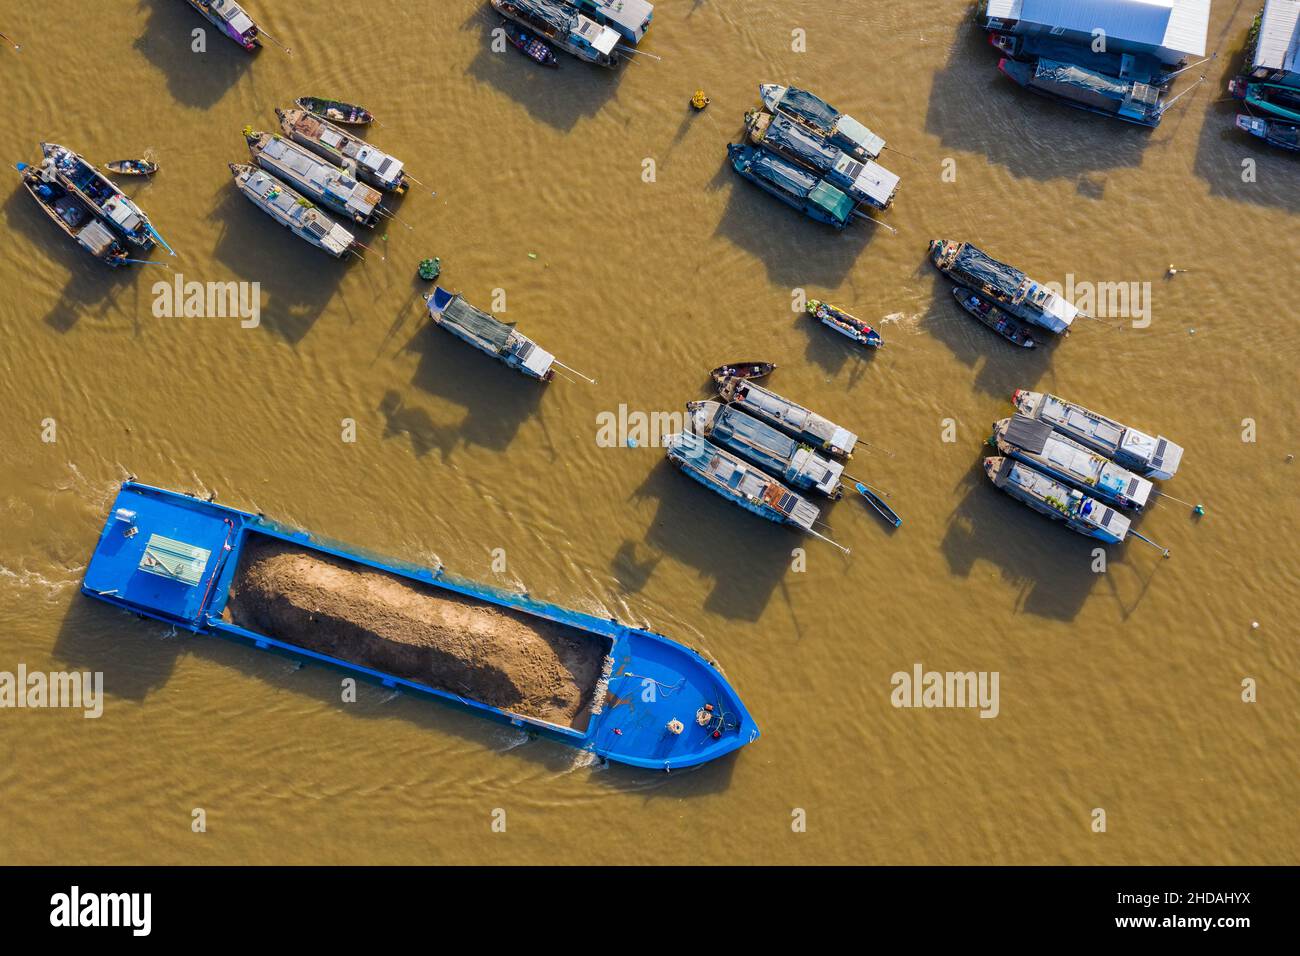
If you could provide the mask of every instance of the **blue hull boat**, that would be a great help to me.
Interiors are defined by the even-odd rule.
[[[262,649],[330,665],[381,683],[432,697],[502,724],[513,726],[616,762],[647,769],[673,770],[702,764],[736,750],[760,736],[756,725],[723,675],[698,653],[661,635],[459,579],[443,571],[371,558],[254,514],[128,480],[122,485],[89,563],[82,586],[83,594],[196,633],[214,634]],[[602,663],[591,672],[596,676],[581,714],[567,726],[497,707],[466,696],[460,683],[454,690],[359,663],[361,636],[334,642],[332,655],[293,642],[283,634],[264,633],[239,624],[239,589],[245,587],[240,560],[262,554],[269,547],[290,551],[294,562],[321,563],[420,600],[453,604],[461,618],[476,621],[479,610],[497,621],[505,614],[517,628],[561,633],[567,646]],[[495,659],[476,666],[492,669]]]
[[[843,229],[853,220],[855,204],[847,195],[806,170],[766,150],[740,144],[728,144],[728,158],[736,172],[765,191],[814,220]]]

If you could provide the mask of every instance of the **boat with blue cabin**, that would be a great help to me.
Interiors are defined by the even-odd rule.
[[[569,0],[579,11],[620,34],[623,39],[634,45],[638,45],[650,27],[653,16],[653,5],[647,0]]]
[[[1017,414],[994,423],[992,438],[999,452],[1008,457],[1017,459],[1110,505],[1133,511],[1142,511],[1150,499],[1153,487],[1152,482],[1114,463],[1100,454],[1054,430],[1049,423]]]
[[[1075,305],[1045,286],[1031,279],[1021,271],[994,259],[970,243],[936,239],[930,242],[930,258],[935,267],[958,284],[987,297],[1014,316],[1058,334],[1066,332],[1080,312]]]
[[[749,415],[771,424],[800,442],[839,458],[850,458],[859,438],[856,434],[777,394],[754,383],[751,379],[738,376],[728,376],[714,381],[720,397]]]
[[[769,151],[742,144],[728,144],[728,154],[731,164],[736,172],[765,191],[814,220],[843,230],[853,218],[855,203],[845,194],[800,166],[794,164]]]
[[[1270,145],[1291,151],[1300,151],[1300,125],[1294,122],[1288,122],[1276,119],[1267,119],[1238,113],[1234,122],[1237,128],[1263,140]]]
[[[1149,478],[1167,480],[1175,474],[1180,464],[1184,449],[1162,436],[1154,437],[1105,417],[1088,409],[1050,394],[1018,389],[1012,395],[1012,403],[1021,414],[1029,418],[1045,422],[1058,432],[1106,456],[1119,465]]]
[[[1165,110],[1162,87],[1130,79],[1122,79],[1071,63],[1041,58],[1026,62],[1003,57],[997,67],[1004,75],[1031,92],[1071,107],[1151,128],[1158,126]]]
[[[843,493],[842,479],[844,467],[841,463],[827,458],[775,428],[743,412],[737,407],[713,401],[696,401],[687,403],[690,430],[714,444],[756,465],[801,492],[815,492],[833,500],[840,498]]]
[[[359,244],[353,234],[332,219],[304,197],[266,172],[249,164],[228,164],[236,186],[245,197],[296,236],[336,258],[341,258]]]
[[[65,234],[93,256],[112,268],[129,264],[127,250],[113,231],[79,195],[73,192],[52,172],[41,173],[48,167],[37,168],[21,162],[16,165],[22,176],[23,186],[44,212]]]
[[[1300,87],[1284,83],[1266,82],[1255,82],[1243,77],[1236,77],[1229,82],[1229,91],[1232,96],[1245,102],[1248,107],[1253,107],[1259,111],[1290,122],[1300,122]]]
[[[759,737],[759,730],[728,681],[715,666],[689,648],[656,633],[454,577],[440,567],[434,569],[373,557],[249,512],[131,481],[121,486],[85,572],[82,594],[195,634],[211,634],[310,663],[324,664],[389,687],[438,700],[467,712],[616,762],[647,769],[676,770],[702,764],[733,752]],[[532,686],[502,685],[506,656],[540,653],[563,682],[556,683],[575,704],[561,716],[536,708]],[[414,639],[411,632],[448,637],[452,649],[445,654]],[[474,640],[474,654],[454,651],[468,636]],[[653,684],[661,693],[643,693]]]
[[[450,293],[440,287],[436,287],[426,300],[431,320],[458,338],[526,376],[545,382],[551,381],[554,376],[555,357],[518,331],[513,323],[505,323],[466,302],[459,293]]]
[[[775,115],[762,110],[750,110],[745,114],[751,142],[757,146],[764,147],[825,177],[826,181],[856,201],[884,211],[892,204],[900,183],[900,177],[871,160],[863,160],[851,155],[829,142],[823,135],[816,133],[785,115]]]
[[[832,144],[862,160],[875,160],[886,146],[885,140],[858,121],[840,111],[816,95],[802,89],[775,84],[759,84],[760,99],[769,113],[785,115],[828,140]]]
[[[1075,64],[1086,69],[1118,78],[1123,81],[1137,81],[1164,88],[1173,83],[1174,73],[1159,58],[1149,55],[1092,48],[1045,34],[1041,35],[1017,35],[994,32],[988,35],[992,46],[1011,59],[1028,62],[1044,59]]]
[[[398,194],[405,193],[409,185],[402,161],[378,149],[362,139],[310,111],[301,108],[277,109],[276,113],[283,133],[294,141],[376,188]]]
[[[115,183],[73,150],[55,143],[40,143],[44,165],[51,167],[66,186],[86,203],[106,222],[128,241],[141,250],[146,252],[154,247],[158,237],[147,215],[117,187]]]
[[[322,159],[303,147],[279,135],[245,128],[244,135],[255,163],[276,177],[332,211],[358,224],[373,228],[379,218],[380,192],[361,182],[351,173]]]
[[[994,456],[983,459],[985,474],[997,488],[1051,519],[1064,522],[1068,528],[1080,534],[1108,543],[1121,543],[1129,533],[1130,520],[1116,510],[1058,481],[1020,461],[1008,457]]]
[[[212,23],[226,36],[250,52],[260,48],[259,32],[258,27],[244,9],[234,0],[186,0],[189,5]]]
[[[619,33],[610,27],[602,25],[561,0],[490,0],[493,9],[504,17],[535,33],[545,42],[587,62],[609,68],[615,68],[623,58],[617,51],[620,39]]]

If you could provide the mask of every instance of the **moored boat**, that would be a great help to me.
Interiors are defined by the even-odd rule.
[[[981,323],[1015,345],[1032,349],[1036,344],[1025,325],[972,290],[963,286],[957,286],[952,290],[955,298],[961,307]]]
[[[1045,422],[1058,432],[1113,460],[1117,464],[1149,478],[1165,480],[1171,478],[1180,465],[1184,449],[1161,436],[1154,437],[1105,417],[1088,409],[1050,394],[1018,389],[1012,395],[1012,403],[1021,414],[1029,418]]]
[[[546,43],[530,32],[519,25],[508,20],[502,20],[502,27],[511,45],[538,64],[549,67],[559,67],[559,62],[553,50]]]
[[[524,375],[545,382],[551,381],[554,375],[555,357],[517,330],[513,323],[505,323],[467,303],[458,293],[450,293],[440,287],[436,287],[427,298],[428,311],[432,321],[457,337]]]
[[[112,172],[122,175],[143,176],[151,175],[159,170],[158,164],[144,159],[124,159],[105,162],[105,168]]]
[[[687,403],[691,431],[724,449],[761,468],[801,492],[815,492],[831,499],[838,499],[843,493],[841,482],[844,468],[841,463],[826,458],[777,429],[744,413],[739,408],[714,401],[696,401]]]
[[[244,9],[234,0],[186,0],[188,4],[212,23],[226,36],[249,51],[254,51],[260,46],[259,29]]]
[[[881,335],[863,321],[834,306],[816,299],[809,299],[806,304],[806,311],[813,318],[834,331],[849,338],[857,344],[870,348],[879,348],[884,344]]]
[[[992,258],[970,243],[936,239],[930,242],[930,258],[935,267],[954,281],[991,300],[1016,317],[1059,334],[1065,332],[1080,313],[1077,307],[1047,287],[1031,279],[1019,270]]]
[[[55,176],[43,177],[38,169],[25,163],[17,163],[17,169],[22,175],[23,186],[49,218],[67,235],[93,256],[113,268],[128,264],[127,250],[114,233],[79,195],[72,191]]]
[[[854,202],[845,194],[808,171],[768,151],[741,144],[729,144],[728,156],[735,171],[765,191],[812,219],[842,229],[848,225],[854,214]]]
[[[493,9],[504,17],[531,31],[545,42],[587,62],[609,68],[616,67],[622,58],[616,51],[620,40],[619,33],[578,12],[574,7],[561,0],[490,0]]]
[[[389,688],[399,688],[616,762],[647,769],[672,770],[702,764],[739,749],[759,736],[758,728],[723,674],[694,651],[661,635],[452,576],[443,570],[374,558],[242,510],[129,481],[121,486],[88,564],[80,591],[87,596],[184,630],[227,638],[242,644],[341,669]],[[648,699],[642,692],[648,681],[673,690]]]
[[[711,371],[710,375],[715,384],[721,386],[724,380],[731,377],[740,378],[756,379],[765,377],[778,367],[775,363],[754,361],[756,362],[737,362],[717,367]]]
[[[885,501],[883,495],[875,489],[861,481],[854,481],[854,488],[871,506],[877,513],[895,528],[901,527],[902,519]]]
[[[363,107],[337,100],[321,97],[306,96],[295,99],[295,105],[335,124],[346,125],[367,125],[375,121],[372,113]]]
[[[58,177],[105,221],[129,242],[145,252],[152,249],[158,238],[147,215],[132,201],[126,197],[111,180],[81,156],[69,148],[53,143],[40,143],[45,164],[54,169]]]
[[[845,152],[821,135],[798,123],[788,116],[769,113],[763,110],[750,110],[745,115],[751,143],[766,148],[823,176],[829,184],[839,189],[856,202],[866,203],[880,210],[887,209],[892,203],[898,189],[900,178],[874,161],[860,159]]]
[[[1128,510],[1142,511],[1150,499],[1153,486],[1151,482],[1114,463],[1091,449],[1054,430],[1049,423],[1017,414],[994,423],[992,438],[999,452],[1008,457],[1017,459],[1108,504]]]
[[[1040,58],[1027,62],[1004,58],[999,61],[998,69],[1011,80],[1032,92],[1071,107],[1153,128],[1160,123],[1165,107],[1162,102],[1163,88],[1134,80],[1125,80],[1071,63]]]
[[[858,121],[836,109],[816,95],[802,89],[775,84],[759,84],[760,98],[769,113],[786,115],[861,160],[875,160],[886,146],[885,140]]]
[[[1235,127],[1261,139],[1273,146],[1295,152],[1300,150],[1300,127],[1297,123],[1238,114],[1235,120]]]
[[[743,377],[729,377],[716,384],[720,397],[751,416],[771,424],[801,442],[839,458],[850,458],[858,440],[857,435],[813,412]]]
[[[303,147],[279,135],[246,128],[244,134],[254,161],[265,170],[316,202],[358,224],[373,227],[379,218],[380,193],[372,187],[361,182],[352,174],[322,159]]]
[[[994,32],[989,35],[991,45],[1009,58],[1028,62],[1044,59],[1067,62],[1123,80],[1134,80],[1165,88],[1175,79],[1173,74],[1157,57],[1126,52],[1097,49],[1047,35],[1031,34],[1017,35]]]
[[[230,163],[229,167],[234,178],[234,184],[251,202],[301,239],[338,259],[360,244],[351,233],[294,190],[268,173],[251,165]]]
[[[1247,106],[1290,122],[1300,122],[1300,88],[1280,83],[1250,81],[1243,77],[1236,77],[1229,82],[1229,90],[1232,96],[1245,102]]]
[[[1107,543],[1121,543],[1129,532],[1129,519],[1114,509],[1054,479],[1022,462],[1009,457],[993,456],[983,460],[985,473],[995,486],[1034,510],[1066,525],[1075,532]]]
[[[653,15],[653,5],[647,0],[567,0],[577,9],[600,23],[613,29],[634,46],[640,42],[650,27]]]
[[[378,149],[362,139],[307,110],[296,108],[276,111],[283,133],[294,141],[374,187],[398,194],[404,193],[410,185],[402,161]]]

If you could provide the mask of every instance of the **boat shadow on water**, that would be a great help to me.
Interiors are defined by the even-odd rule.
[[[946,65],[933,76],[924,130],[938,139],[944,157],[960,151],[985,155],[990,163],[1007,168],[1015,176],[1043,181],[1073,179],[1081,196],[1101,200],[1105,184],[1089,178],[1088,174],[1140,165],[1153,133],[1166,138],[1158,131],[1061,105],[1021,88],[998,71],[999,53],[990,44],[986,35],[963,8]]]
[[[625,592],[634,593],[644,587],[660,558],[632,560],[649,548],[684,564],[713,581],[713,588],[704,602],[705,610],[731,620],[758,621],[791,567],[793,549],[828,549],[831,561],[839,557],[830,546],[750,514],[679,473],[666,459],[661,459],[630,498],[632,502],[655,498],[660,504],[643,538],[624,541],[611,564],[611,571]]]
[[[149,12],[145,30],[134,42],[135,49],[166,77],[168,92],[178,103],[196,109],[206,109],[218,102],[249,68],[257,54],[242,49],[225,36],[187,4],[170,0],[140,0],[139,6]],[[205,31],[206,52],[198,53],[192,50],[193,32],[197,28]]]
[[[94,259],[53,224],[20,184],[11,191],[2,209],[4,223],[9,231],[29,238],[33,246],[30,269],[45,275],[54,274],[61,268],[71,274],[42,321],[56,331],[67,334],[84,317],[104,318],[118,312],[131,317],[137,327],[141,316],[149,314],[149,301],[142,299],[152,282],[169,277],[168,271],[157,267],[132,265],[112,268]],[[128,309],[121,300],[123,291],[134,285],[134,301]]]
[[[476,8],[461,28],[482,37],[479,50],[464,72],[474,80],[492,87],[525,108],[533,119],[542,121],[561,132],[569,132],[581,119],[596,116],[615,93],[624,71],[635,64],[623,64],[614,70],[586,63],[559,50],[560,69],[546,69],[531,61],[507,43],[502,53],[492,50],[493,31],[500,23],[500,18],[485,4]]]
[[[805,311],[795,315],[794,319],[796,330],[806,336],[808,340],[804,355],[805,360],[818,366],[831,376],[836,376],[848,366],[850,377],[847,387],[852,388],[875,360],[879,349],[865,347],[815,321]],[[873,320],[863,319],[877,331],[881,331],[879,325]],[[885,348],[890,347],[887,340]]]
[[[213,635],[194,635],[77,595],[63,621],[54,648],[54,658],[67,669],[104,673],[105,710],[112,710],[115,702],[143,703],[166,686],[187,655],[255,679],[261,686],[249,686],[238,694],[239,707],[272,706],[278,694],[288,691],[330,706],[350,720],[400,720],[441,737],[440,751],[448,762],[459,756],[474,760],[485,754],[529,762],[540,775],[561,776],[583,768],[584,760],[594,762],[583,780],[619,790],[675,799],[724,791],[729,787],[738,751],[696,768],[665,774],[613,764],[602,765],[589,755],[545,738],[530,738],[524,731],[487,721],[436,699],[413,692],[398,693],[361,677],[357,681],[357,701],[351,704],[341,701],[340,680],[357,675],[276,651],[254,650]],[[209,713],[217,709],[211,702],[202,705]]]
[[[349,255],[337,260],[293,235],[250,202],[226,181],[219,190],[210,218],[220,226],[221,232],[214,249],[214,259],[228,268],[233,275],[202,277],[216,281],[240,280],[260,283],[263,304],[259,326],[269,329],[292,345],[301,341],[334,298],[343,277],[350,267],[362,265]],[[369,245],[374,235],[358,227],[356,234]],[[187,281],[201,277],[187,276]]]

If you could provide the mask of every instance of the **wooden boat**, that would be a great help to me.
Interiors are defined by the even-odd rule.
[[[1275,119],[1267,119],[1239,114],[1235,118],[1235,127],[1261,139],[1273,146],[1295,152],[1300,150],[1300,125]]]
[[[1065,332],[1080,313],[1077,307],[1047,286],[1031,279],[1023,272],[988,255],[968,242],[937,239],[930,242],[930,258],[935,267],[959,285],[965,286],[990,299],[1017,318],[1059,334]]]
[[[751,416],[772,425],[801,442],[839,458],[850,459],[858,441],[857,435],[819,415],[743,377],[728,377],[716,383],[718,393],[724,402],[731,403]]]
[[[284,135],[338,167],[344,169],[371,186],[401,195],[409,188],[409,181],[402,161],[378,149],[355,134],[325,119],[319,115],[300,108],[286,110],[276,108],[276,114]]]
[[[228,164],[236,186],[251,202],[301,239],[336,258],[341,258],[359,245],[352,233],[336,222],[289,186],[263,170],[249,164]]]
[[[430,320],[458,338],[524,375],[546,383],[554,378],[555,357],[517,330],[513,323],[507,324],[469,304],[457,293],[450,293],[436,286],[432,294],[426,298]]]
[[[502,20],[502,27],[511,45],[533,61],[544,66],[558,68],[559,62],[553,50],[543,41],[533,34],[517,24],[508,20]]]
[[[108,170],[121,175],[140,176],[148,176],[156,172],[159,168],[157,163],[141,159],[124,159],[105,162],[105,166]]]
[[[216,26],[225,35],[250,52],[260,48],[259,29],[244,9],[234,0],[186,0],[189,5]]]
[[[802,89],[775,84],[759,84],[760,99],[769,113],[787,115],[810,130],[824,137],[839,148],[864,161],[876,159],[885,147],[885,140],[858,121],[837,109],[815,94]]]
[[[326,208],[360,225],[374,227],[380,219],[381,194],[378,190],[362,182],[351,173],[325,160],[291,140],[276,134],[245,128],[244,135],[255,163],[277,178]]]
[[[333,123],[348,125],[366,125],[375,121],[373,114],[363,107],[332,99],[308,96],[297,98],[295,105],[323,117]]]
[[[1026,348],[1034,348],[1036,344],[1026,326],[988,300],[981,297],[971,289],[963,286],[957,286],[952,291],[959,305],[981,323],[1013,344]]]
[[[98,216],[89,204],[56,178],[45,180],[36,168],[24,163],[18,163],[17,168],[22,175],[23,186],[49,218],[67,235],[93,256],[111,267],[119,267],[128,263],[127,251],[111,230]]]
[[[505,19],[512,21],[550,45],[587,62],[609,68],[615,68],[624,58],[618,51],[620,34],[608,26],[604,26],[580,12],[573,6],[560,0],[489,0],[493,9]]]
[[[1300,88],[1278,83],[1254,82],[1243,77],[1236,77],[1229,82],[1229,91],[1232,96],[1245,102],[1248,107],[1253,107],[1259,111],[1292,122],[1300,122]]]
[[[129,481],[120,488],[87,567],[81,590],[86,596],[190,632],[220,636],[248,646],[339,669],[388,687],[434,699],[472,714],[630,766],[665,771],[700,765],[737,750],[760,736],[758,728],[722,672],[694,651],[659,634],[452,576],[443,570],[372,557],[246,511]],[[536,708],[537,693],[553,683],[529,673],[520,680],[522,699],[512,703],[500,688],[499,667],[519,664],[508,655],[521,644],[561,659],[553,648],[564,647],[562,678],[570,677],[563,711]],[[413,654],[402,633],[407,623],[422,628],[434,641],[457,620],[472,633],[499,634],[504,625],[512,628],[510,641],[483,642],[481,656],[461,652]],[[404,612],[376,598],[376,592],[401,599]],[[652,683],[663,691],[649,700],[642,690]],[[323,607],[318,608],[304,584],[313,586]],[[328,570],[328,585],[310,572]]]
[[[109,225],[117,230],[129,242],[146,252],[151,249],[160,238],[143,210],[123,194],[116,184],[75,151],[55,143],[41,143],[45,165],[54,170],[65,186],[72,191]]]
[[[1151,84],[1112,76],[1071,63],[1040,58],[1025,62],[1003,57],[998,64],[999,71],[1018,84],[1032,92],[1071,107],[1151,128],[1159,125],[1165,109],[1163,88]]]
[[[715,384],[720,386],[726,378],[749,379],[757,379],[765,377],[777,368],[776,363],[762,362],[739,362],[726,365],[713,369],[710,375]]]
[[[866,323],[836,307],[815,299],[809,299],[806,304],[806,311],[812,317],[834,331],[849,338],[858,344],[870,348],[880,348],[883,344],[883,338]]]
[[[1121,543],[1130,531],[1130,519],[1097,500],[1056,480],[1016,459],[998,456],[984,458],[983,464],[986,475],[994,485],[1022,503],[1054,520],[1064,522],[1067,527],[1080,534],[1107,543]]]
[[[736,172],[763,190],[812,219],[843,230],[854,218],[856,204],[850,197],[810,171],[764,149],[742,144],[728,144],[729,161]]]
[[[882,496],[869,486],[857,480],[854,484],[855,489],[873,508],[879,514],[895,528],[901,527],[902,519],[884,500]]]

